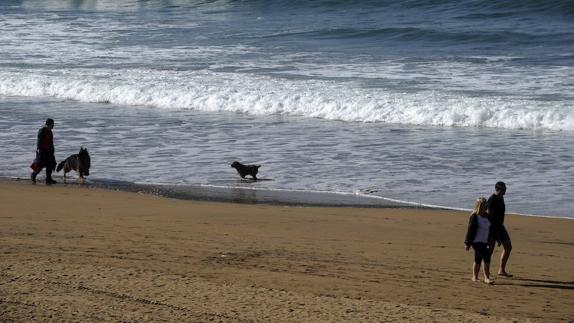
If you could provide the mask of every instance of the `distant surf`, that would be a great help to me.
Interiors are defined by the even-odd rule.
[[[239,112],[254,115],[285,115],[341,121],[450,127],[481,127],[511,129],[574,131],[574,33],[574,5],[567,1],[492,1],[486,2],[434,1],[334,1],[273,1],[268,3],[245,1],[179,2],[168,5],[127,0],[117,4],[107,1],[69,4],[51,1],[0,4],[0,96],[50,97],[121,105],[217,112]],[[440,24],[427,24],[438,19]]]
[[[568,101],[560,102],[498,96],[479,97],[460,94],[451,94],[432,91],[406,92],[391,90],[360,88],[325,80],[278,80],[267,77],[244,74],[231,75],[215,72],[148,71],[126,70],[121,73],[98,70],[96,74],[88,70],[80,74],[46,75],[33,71],[23,72],[0,72],[0,95],[9,96],[48,97],[77,100],[83,102],[110,103],[131,106],[147,106],[170,110],[185,109],[214,112],[240,112],[255,115],[287,115],[353,122],[375,122],[393,124],[469,127],[489,127],[493,128],[568,131],[574,131],[574,110]],[[102,73],[106,74],[105,80],[101,79]]]

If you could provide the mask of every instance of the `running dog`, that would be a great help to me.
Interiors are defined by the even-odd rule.
[[[89,172],[91,161],[90,156],[87,149],[81,148],[78,154],[74,154],[70,156],[63,161],[58,164],[56,171],[59,172],[63,169],[64,171],[64,182],[66,182],[66,174],[74,170],[78,174],[81,181],[83,184],[85,181],[85,176],[89,176]]]
[[[246,175],[250,175],[253,179],[253,180],[257,180],[256,176],[261,165],[244,165],[236,161],[235,161],[229,166],[236,169],[241,178],[245,178]]]

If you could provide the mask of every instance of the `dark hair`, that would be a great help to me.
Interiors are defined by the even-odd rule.
[[[500,181],[495,184],[495,190],[497,191],[501,191],[506,190],[506,186],[504,182]]]
[[[45,123],[46,125],[53,124],[54,124],[54,120],[50,118],[48,118]]]

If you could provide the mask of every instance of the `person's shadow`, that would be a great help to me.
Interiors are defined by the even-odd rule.
[[[540,279],[536,279],[522,278],[514,276],[512,279],[496,280],[496,285],[513,285],[525,287],[547,288],[571,290],[574,290],[574,281],[561,281]]]

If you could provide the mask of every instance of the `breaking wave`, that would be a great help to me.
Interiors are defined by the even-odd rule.
[[[114,74],[110,72],[104,75],[87,72],[81,76],[64,74],[58,75],[33,74],[17,72],[0,72],[0,96],[52,97],[87,102],[110,103],[129,106],[146,106],[164,109],[189,109],[214,112],[237,112],[258,115],[287,115],[353,122],[374,122],[400,124],[457,127],[490,127],[494,128],[566,131],[574,131],[574,110],[564,101],[549,101],[501,96],[477,96],[430,91],[409,92],[353,87],[348,84],[316,80],[296,81],[243,74],[223,74],[206,71],[181,73],[164,71],[151,73],[135,70]]]

